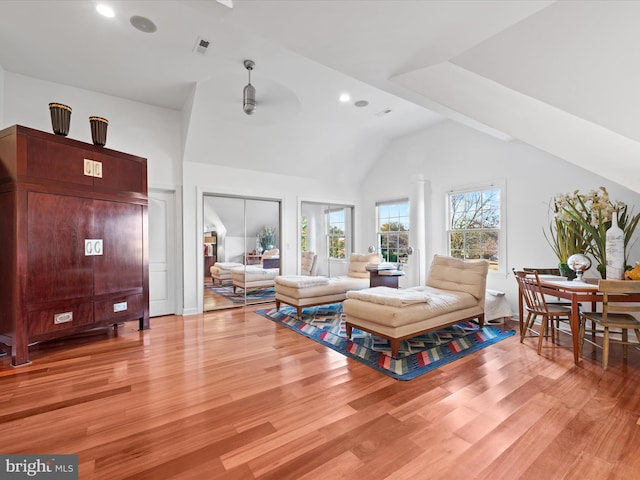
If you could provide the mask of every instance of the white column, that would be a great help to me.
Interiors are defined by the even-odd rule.
[[[413,247],[414,251],[408,262],[413,266],[418,266],[412,269],[411,285],[424,285],[426,278],[426,264],[425,260],[426,242],[426,223],[425,190],[425,181],[422,174],[414,174],[411,178],[410,211],[410,228],[409,243]]]

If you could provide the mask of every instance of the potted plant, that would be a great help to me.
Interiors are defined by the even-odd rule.
[[[549,226],[549,234],[544,232],[545,237],[555,254],[558,260],[558,266],[561,275],[566,277],[571,280],[576,276],[575,272],[569,268],[567,261],[569,257],[575,254],[588,252],[590,248],[590,244],[579,223],[572,220],[564,211],[565,197],[559,196],[553,200],[553,218]]]
[[[274,227],[265,226],[263,226],[258,235],[258,239],[261,247],[262,247],[263,251],[269,250],[275,248],[276,242],[276,231]]]
[[[606,278],[606,233],[612,223],[612,215],[617,215],[618,226],[624,231],[625,264],[627,264],[627,250],[634,232],[640,219],[640,214],[633,215],[628,210],[628,206],[622,202],[612,202],[605,187],[601,187],[586,195],[580,194],[578,190],[574,191],[572,195],[563,195],[556,199],[557,218],[576,235],[583,239],[589,244],[585,250],[576,253],[590,254],[596,260],[596,267],[602,278]]]

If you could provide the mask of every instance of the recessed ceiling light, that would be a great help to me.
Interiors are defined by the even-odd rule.
[[[97,12],[104,16],[109,18],[113,18],[115,15],[114,10],[110,7],[104,4],[100,4],[96,6],[96,8]]]
[[[153,33],[157,30],[157,26],[149,19],[145,17],[139,16],[131,16],[130,21],[133,27],[145,33]]]
[[[340,95],[339,100],[344,103],[350,101],[350,95],[345,93],[344,93]]]
[[[354,104],[357,107],[364,107],[368,106],[369,102],[365,100],[361,100],[354,102]]]

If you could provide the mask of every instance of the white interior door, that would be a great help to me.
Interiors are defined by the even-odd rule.
[[[175,192],[161,191],[150,191],[148,212],[149,224],[149,283],[150,317],[172,314],[176,313],[176,289],[175,240],[176,236],[175,205]]]

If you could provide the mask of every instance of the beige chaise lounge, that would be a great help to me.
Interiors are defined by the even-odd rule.
[[[226,282],[231,282],[231,270],[235,268],[242,268],[244,264],[235,262],[217,262],[212,266],[210,268],[210,272],[212,279],[213,284],[215,285],[217,281],[221,286]]]
[[[316,277],[303,275],[299,276],[288,275],[275,277],[276,308],[279,309],[282,303],[296,307],[298,317],[300,317],[303,308],[312,306],[345,301],[347,291],[364,289],[370,286],[370,275],[365,266],[370,263],[380,263],[380,254],[362,254],[352,253],[350,257],[348,275],[336,277]]]
[[[400,341],[423,333],[466,320],[477,319],[480,326],[484,325],[484,309],[486,278],[489,265],[487,261],[468,262],[450,257],[435,255],[433,259],[425,286],[415,287],[399,290],[386,287],[378,287],[348,293],[343,305],[347,337],[351,336],[353,327],[390,340],[393,356],[397,356]]]

